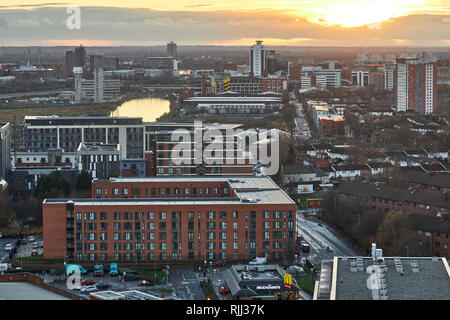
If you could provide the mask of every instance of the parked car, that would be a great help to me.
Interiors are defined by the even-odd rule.
[[[5,251],[12,251],[12,247],[11,243],[7,244],[5,247]]]
[[[213,262],[212,266],[215,267],[224,267],[226,263],[225,261],[221,260],[217,260]]]
[[[10,236],[12,238],[17,238],[18,236],[18,234],[16,233],[11,233]]]
[[[88,293],[97,291],[97,289],[96,285],[91,285],[83,287],[80,290],[81,293]]]
[[[39,244],[40,248],[43,248],[44,244],[43,241],[40,241]]]
[[[302,274],[304,273],[304,269],[298,266],[290,266],[289,268],[289,272],[292,274]]]
[[[38,255],[38,251],[35,249],[33,249],[31,253],[31,256],[37,256]]]
[[[33,236],[29,236],[28,238],[28,242],[32,242],[36,241],[36,238]]]
[[[229,289],[225,286],[221,286],[219,289],[219,293],[222,295],[225,295],[229,293]]]
[[[86,279],[82,281],[81,280],[81,285],[87,286],[91,285],[95,285],[96,283],[96,281],[92,279]]]
[[[328,246],[327,247],[327,251],[331,253],[332,252],[333,252],[332,248]]]
[[[39,247],[39,243],[38,242],[34,242],[33,245],[33,249],[38,249]]]
[[[123,276],[124,281],[138,281],[140,279],[137,273],[129,272],[127,272],[124,276],[124,278]]]
[[[98,291],[102,291],[109,290],[111,287],[111,285],[102,283],[98,283],[100,284],[96,284],[96,287]]]
[[[2,232],[1,234],[0,232],[0,238],[4,237],[3,236]]]

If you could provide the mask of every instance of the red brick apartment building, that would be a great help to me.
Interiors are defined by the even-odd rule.
[[[424,253],[434,256],[439,256],[447,258],[445,259],[450,259],[450,213],[438,217],[420,214],[410,214],[409,217],[412,224],[417,233],[419,247],[422,248]]]
[[[287,253],[295,248],[295,218],[296,204],[270,178],[266,177],[182,177],[178,178],[148,178],[134,179],[116,178],[106,181],[93,181],[93,199],[45,199],[43,205],[44,258],[61,258],[66,256],[79,261],[118,261],[197,262],[220,260],[235,261],[243,261],[264,256],[271,260],[283,259]]]

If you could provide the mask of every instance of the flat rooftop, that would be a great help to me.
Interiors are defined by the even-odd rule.
[[[375,261],[370,257],[338,257],[337,262],[336,289],[336,300],[374,300],[373,290],[369,289],[367,284],[370,277],[373,277],[371,270],[376,266],[383,270],[379,277],[385,285],[386,294],[388,300],[450,300],[450,269],[444,258],[420,257],[384,257],[384,263],[379,263]]]
[[[221,204],[253,203],[258,204],[296,204],[273,180],[268,177],[262,176],[240,177],[201,177],[183,177],[139,178],[110,178],[110,180],[94,180],[94,184],[97,181],[101,182],[122,183],[158,183],[173,182],[177,183],[190,182],[216,182],[229,183],[230,187],[236,192],[237,197],[228,197],[216,198],[206,197],[202,198],[198,197],[192,198],[153,198],[149,199],[143,198],[132,199],[124,198],[110,198],[92,199],[88,198],[82,199],[71,199],[77,205],[151,205],[155,204],[160,205],[191,205],[196,204],[200,205]],[[45,199],[44,203],[65,203],[70,199]]]
[[[65,297],[41,288],[27,282],[0,282],[0,300],[71,300]]]

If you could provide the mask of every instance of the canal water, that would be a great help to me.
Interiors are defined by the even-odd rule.
[[[153,122],[165,113],[170,111],[170,104],[169,100],[158,98],[142,98],[140,99],[136,99],[130,100],[117,107],[111,114],[110,116],[133,117],[142,117],[144,122]]]

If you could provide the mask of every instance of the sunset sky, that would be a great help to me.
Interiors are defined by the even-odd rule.
[[[393,46],[397,45],[416,46],[450,46],[450,0],[284,0],[169,0],[163,1],[121,0],[83,0],[46,2],[35,0],[1,0],[0,5],[0,38],[6,45],[35,44],[45,45],[66,44],[83,40],[87,43],[103,45],[116,45],[161,44],[167,40],[172,40],[189,44],[216,44],[243,45],[258,37],[264,39],[266,44],[289,45],[352,46],[356,45],[379,46]],[[66,7],[75,6],[82,6],[82,30],[68,30],[64,26],[67,18]]]

